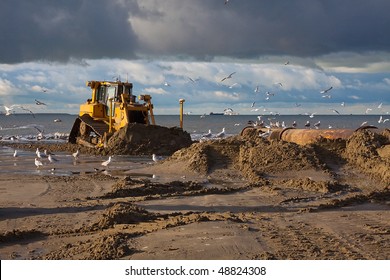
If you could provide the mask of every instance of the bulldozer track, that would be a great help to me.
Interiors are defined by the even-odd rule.
[[[69,142],[72,143],[76,143],[77,138],[79,135],[80,129],[80,125],[81,123],[85,123],[94,133],[100,137],[103,137],[105,133],[107,133],[109,129],[108,125],[103,121],[98,120],[94,120],[93,118],[88,115],[82,115],[84,116],[79,116],[75,121],[70,134],[69,138]]]

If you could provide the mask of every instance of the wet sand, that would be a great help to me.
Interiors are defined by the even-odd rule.
[[[157,163],[152,162],[149,157],[130,158],[125,156],[116,156],[106,172],[95,170],[106,157],[83,154],[75,165],[68,151],[54,152],[61,161],[57,163],[56,174],[51,173],[51,163],[38,170],[32,164],[36,145],[23,150],[23,157],[16,159],[12,158],[13,147],[2,154],[2,163],[7,160],[8,172],[0,172],[0,259],[314,259],[390,259],[390,193],[388,175],[390,152],[387,138],[364,132],[347,141],[327,141],[308,147],[259,139],[243,139],[239,137],[194,144]],[[15,161],[16,165],[8,164]]]

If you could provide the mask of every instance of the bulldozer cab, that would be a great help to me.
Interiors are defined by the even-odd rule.
[[[132,95],[132,84],[128,83],[124,84],[118,83],[116,84],[103,84],[99,86],[96,90],[96,98],[95,96],[96,101],[103,104],[108,105],[108,103],[111,98],[114,102],[120,102],[122,101],[122,97],[124,98],[123,102],[128,102],[131,100],[135,101],[135,96]]]

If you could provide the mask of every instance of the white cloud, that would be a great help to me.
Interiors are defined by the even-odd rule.
[[[161,88],[148,87],[150,88],[144,88],[143,91],[149,94],[165,95],[168,94],[164,89],[160,87]]]

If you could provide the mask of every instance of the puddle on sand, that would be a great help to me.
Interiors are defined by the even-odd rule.
[[[18,150],[16,158],[13,156],[14,152],[14,149],[7,147],[0,147],[0,173],[15,174],[43,175],[60,176],[72,176],[92,174],[97,174],[101,173],[113,176],[129,176],[153,178],[153,174],[147,174],[137,173],[135,170],[153,162],[151,157],[139,156],[113,156],[111,163],[107,167],[100,164],[105,161],[109,158],[108,157],[85,155],[80,155],[76,161],[71,154],[63,152],[57,152],[51,156],[57,161],[51,163],[46,156],[39,159],[43,165],[38,168],[35,164],[36,153],[33,151]]]

